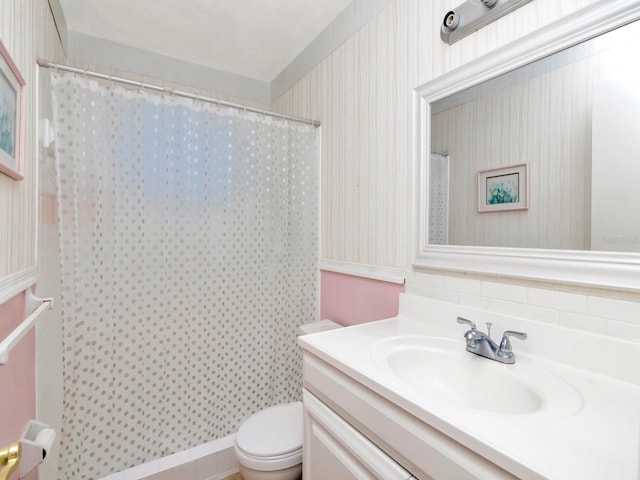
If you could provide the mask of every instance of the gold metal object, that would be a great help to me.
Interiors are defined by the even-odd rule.
[[[8,480],[18,466],[21,453],[21,442],[16,442],[6,447],[0,449],[0,480]]]

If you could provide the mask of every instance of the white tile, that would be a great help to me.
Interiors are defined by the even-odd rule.
[[[551,290],[532,288],[528,288],[528,303],[532,305],[575,313],[583,314],[587,314],[587,296],[585,295],[562,292]]]
[[[416,272],[412,269],[405,269],[405,284],[413,283],[416,281],[414,280]]]
[[[413,283],[407,283],[405,286],[405,293],[417,295],[419,295],[419,293],[417,293],[421,287],[419,284]]]
[[[520,305],[520,307],[518,315],[523,318],[539,322],[550,324],[558,324],[558,310],[544,308],[530,305]]]
[[[634,342],[640,342],[640,324],[634,324],[612,320],[608,320],[606,324],[606,335]]]
[[[505,300],[518,303],[526,303],[527,299],[527,288],[521,286],[502,283],[483,281],[482,284],[482,294],[487,297],[497,299]]]
[[[406,287],[406,292],[412,294],[448,302],[458,304],[459,302],[459,293],[451,291],[432,287],[424,285],[414,284]]]
[[[621,322],[630,323],[634,323],[640,325],[640,302],[635,302],[605,298],[601,297],[590,296],[588,299],[588,314],[593,316],[616,320]]]
[[[519,313],[521,304],[502,300],[498,300],[493,298],[485,298],[486,309],[490,311],[506,315],[517,316]]]
[[[463,293],[459,293],[459,300],[460,304],[466,306],[474,308],[482,309],[486,309],[486,298],[478,295],[471,295]]]
[[[444,278],[444,288],[448,290],[452,290],[457,292],[476,295],[481,295],[482,291],[482,285],[481,281],[472,279],[468,279],[459,277],[452,277],[448,276]]]
[[[443,288],[444,284],[444,276],[442,275],[433,274],[421,272],[415,272],[413,277],[413,281],[415,284],[428,286],[440,288]]]
[[[579,330],[602,334],[606,334],[606,320],[602,318],[568,312],[558,312],[558,324],[562,326]]]

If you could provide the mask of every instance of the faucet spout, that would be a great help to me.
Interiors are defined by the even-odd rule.
[[[466,350],[480,356],[503,363],[511,364],[515,362],[515,356],[513,353],[509,337],[513,337],[523,340],[527,339],[527,334],[523,332],[505,331],[499,345],[490,338],[490,334],[477,330],[474,323],[461,317],[457,317],[457,323],[466,324],[471,327],[464,335],[466,342]],[[486,323],[489,333],[491,328],[491,323]]]
[[[486,334],[480,331],[476,331],[471,342],[467,337],[467,343],[466,350],[477,355],[496,360],[496,353],[499,349],[499,346]]]

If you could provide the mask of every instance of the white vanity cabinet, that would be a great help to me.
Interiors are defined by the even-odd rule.
[[[509,473],[412,414],[358,381],[358,372],[346,372],[311,352],[305,342],[301,341],[304,358],[304,390],[305,420],[303,472],[305,480],[328,480],[373,479],[466,480],[477,479],[492,480],[515,479],[519,477]],[[545,478],[530,471],[529,479],[540,479]]]
[[[329,479],[352,480],[409,480],[415,478],[391,458],[308,391],[303,391],[304,412],[304,454],[303,467],[305,480],[324,480]]]
[[[635,366],[640,355],[640,344],[568,329],[409,294],[401,294],[399,317],[300,337],[302,350],[305,413],[304,480],[380,479],[457,480],[562,480],[569,479],[594,480],[638,480],[640,424],[640,372]],[[529,333],[527,342],[519,342],[515,364],[504,364],[467,352],[464,339],[455,321],[458,316],[493,322],[500,332],[512,329]]]

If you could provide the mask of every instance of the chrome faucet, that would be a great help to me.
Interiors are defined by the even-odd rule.
[[[490,336],[492,323],[487,323],[487,334],[476,329],[475,323],[459,316],[456,323],[469,325],[470,329],[464,335],[466,342],[466,350],[470,352],[502,363],[509,364],[515,363],[515,358],[509,338],[512,337],[524,340],[527,338],[527,334],[523,332],[509,331],[505,331],[499,345],[494,342]]]

